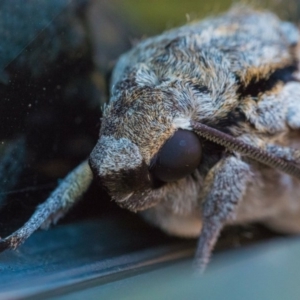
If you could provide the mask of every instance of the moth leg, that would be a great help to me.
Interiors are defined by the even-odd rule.
[[[205,180],[204,200],[202,206],[202,220],[203,224],[198,243],[195,260],[195,264],[198,270],[202,272],[204,271],[209,261],[210,256],[220,232],[226,223],[235,217],[236,208],[242,199],[246,189],[247,184],[251,177],[251,173],[249,165],[238,158],[233,156],[228,156],[215,165],[208,174]]]
[[[45,202],[38,206],[35,212],[27,222],[19,229],[6,238],[0,240],[0,252],[6,249],[15,249],[29,237],[33,232],[42,227],[47,228],[52,223],[54,223],[66,213],[80,198],[87,189],[92,181],[92,172],[89,166],[88,161],[84,161],[71,172],[67,176],[53,192]]]
[[[292,148],[279,146],[280,145],[268,144],[266,146],[266,151],[276,156],[285,160],[296,164],[300,164],[300,150]]]

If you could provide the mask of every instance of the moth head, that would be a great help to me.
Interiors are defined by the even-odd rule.
[[[189,95],[178,96],[168,88],[158,88],[124,80],[114,89],[114,93],[110,103],[105,110],[101,126],[100,137],[90,157],[90,164],[95,176],[108,190],[112,197],[118,204],[131,210],[141,210],[149,208],[157,203],[153,198],[156,190],[191,174],[197,169],[201,160],[201,142],[197,135],[191,131],[190,120],[193,109],[193,105]]]
[[[216,130],[205,132],[206,128],[196,125],[203,120],[206,124],[209,115],[209,124],[212,128],[216,124],[215,120],[224,118],[229,112],[234,110],[236,103],[235,87],[231,83],[232,79],[224,67],[222,72],[215,72],[223,80],[227,80],[224,84],[220,84],[227,92],[221,93],[223,97],[232,96],[226,100],[226,105],[220,109],[216,109],[212,106],[218,103],[219,97],[210,92],[209,85],[196,86],[191,78],[170,77],[165,79],[146,66],[142,64],[137,68],[125,71],[125,76],[112,87],[111,101],[105,109],[102,121],[99,140],[90,157],[90,164],[95,176],[108,190],[112,197],[119,205],[134,211],[146,209],[157,204],[163,197],[157,197],[156,191],[195,172],[201,161],[202,148],[199,136],[203,139],[219,145],[229,152],[238,152],[260,162],[276,168],[280,167],[275,158],[271,158],[269,154],[265,153],[260,149],[255,149],[229,135],[230,142],[220,127]],[[207,112],[212,113],[211,117]]]

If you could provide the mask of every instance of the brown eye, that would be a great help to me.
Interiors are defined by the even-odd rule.
[[[190,131],[186,130],[179,129],[169,140],[167,140],[158,153],[153,159],[151,163],[150,171],[155,178],[160,180],[164,182],[171,182],[183,178],[191,173],[196,169],[200,162],[202,153],[201,148],[201,144],[199,139],[196,134]]]

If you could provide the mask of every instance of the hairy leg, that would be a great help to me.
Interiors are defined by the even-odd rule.
[[[19,229],[6,238],[0,240],[0,251],[4,251],[6,249],[15,249],[31,235],[35,231],[40,228],[47,228],[50,224],[54,223],[66,213],[80,198],[87,189],[92,181],[93,176],[87,161],[85,161],[67,175],[67,176],[53,192],[45,202],[39,205],[32,217]]]
[[[244,195],[246,190],[247,184],[251,178],[250,166],[238,158],[233,156],[228,156],[215,165],[207,175],[204,186],[205,197],[202,206],[202,219],[203,225],[198,244],[195,261],[196,266],[199,271],[203,272],[208,264],[210,256],[220,232],[226,223],[228,221],[234,218],[237,207]]]
[[[280,145],[268,144],[266,146],[266,151],[284,160],[295,164],[296,165],[300,165],[300,150],[292,148],[279,146]]]

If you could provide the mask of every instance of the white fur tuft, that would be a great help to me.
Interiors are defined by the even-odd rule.
[[[190,123],[190,118],[186,117],[178,117],[173,120],[173,126],[178,129],[179,128],[183,129],[190,130],[192,129]]]

